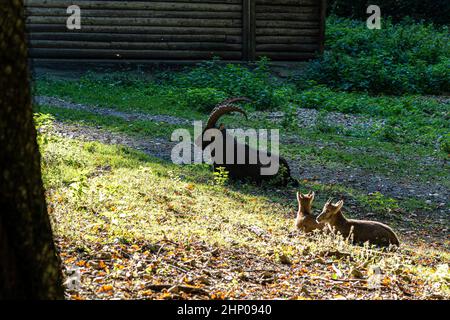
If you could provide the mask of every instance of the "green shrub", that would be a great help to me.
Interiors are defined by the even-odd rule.
[[[201,64],[194,68],[187,69],[185,72],[169,75],[165,75],[171,84],[179,88],[192,89],[209,88],[224,92],[227,95],[231,97],[244,96],[252,99],[255,109],[260,110],[276,109],[287,102],[286,94],[286,90],[279,81],[271,77],[267,59],[261,59],[253,70],[245,66],[236,64],[221,64],[215,59]]]
[[[227,95],[223,92],[213,88],[193,88],[186,91],[185,97],[185,101],[188,107],[195,110],[202,112],[209,112],[213,110],[216,105],[226,99]]]
[[[351,18],[364,19],[369,16],[366,12],[368,5],[375,4],[379,6],[381,10],[382,17],[391,17],[393,21],[398,22],[402,20],[406,17],[411,17],[417,21],[424,20],[443,25],[450,23],[450,2],[446,0],[377,0],[376,2],[367,0],[332,0],[328,2],[328,11],[333,14],[343,17]]]
[[[304,87],[306,81],[313,80],[320,84],[324,84],[337,89],[348,91],[362,91],[377,94],[381,93],[398,95],[407,93],[436,94],[450,91],[450,36],[446,27],[437,29],[431,25],[404,23],[395,25],[388,21],[384,21],[382,30],[372,30],[366,29],[365,22],[335,17],[330,17],[327,21],[326,51],[323,57],[311,63],[304,74],[297,78],[297,83],[300,87]]]

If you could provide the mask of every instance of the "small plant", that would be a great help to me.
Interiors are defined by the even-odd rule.
[[[298,128],[298,120],[297,109],[295,105],[291,104],[290,103],[283,117],[281,124],[284,129],[289,130],[294,130]]]
[[[368,206],[372,211],[383,212],[399,209],[399,205],[395,199],[384,196],[381,192],[376,192],[369,194],[369,195],[366,200],[366,202]]]
[[[334,133],[338,131],[338,127],[328,123],[327,118],[327,116],[328,112],[324,110],[321,110],[318,114],[315,125],[316,125],[316,130],[322,133]]]
[[[217,167],[213,174],[214,174],[214,183],[217,185],[222,186],[228,183],[229,179],[229,174],[225,167]]]
[[[85,189],[89,188],[89,185],[85,176],[81,174],[74,182],[70,184],[70,188],[72,192],[73,197],[79,202],[83,200],[85,193]]]
[[[44,148],[48,143],[48,135],[44,134],[52,127],[53,120],[54,122],[54,118],[52,115],[48,114],[40,113],[36,113],[34,116],[35,125],[37,132],[37,141],[40,148]]]
[[[448,133],[444,135],[439,139],[440,149],[444,152],[450,154],[450,133]]]
[[[406,134],[403,129],[402,131],[401,125],[395,118],[391,117],[383,126],[374,132],[375,136],[376,136],[382,140],[390,142],[399,143],[404,143],[406,138]]]
[[[288,168],[287,168],[282,164],[280,162],[279,170],[277,174],[271,179],[268,182],[269,185],[275,187],[282,185],[286,184],[284,183],[286,176],[289,176],[289,173]]]

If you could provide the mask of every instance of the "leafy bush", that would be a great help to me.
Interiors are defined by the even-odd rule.
[[[328,8],[330,13],[343,17],[363,19],[367,18],[366,9],[371,4],[377,4],[381,9],[382,16],[391,17],[396,23],[408,16],[418,21],[424,20],[443,25],[450,23],[450,2],[447,0],[429,0],[425,1],[421,0],[377,0],[376,2],[365,0],[354,0],[350,1],[346,0],[330,0]]]
[[[194,88],[186,90],[185,99],[188,107],[196,110],[202,112],[209,112],[219,103],[226,99],[227,95],[223,92],[213,88]]]
[[[305,86],[305,81],[314,80],[320,84],[324,84],[337,89],[348,91],[363,91],[375,94],[383,93],[396,95],[407,93],[436,94],[450,91],[450,38],[447,27],[437,29],[431,25],[403,23],[395,25],[388,21],[384,21],[382,30],[372,30],[366,29],[365,22],[335,17],[330,17],[327,21],[326,51],[322,58],[311,63],[304,74],[297,78],[299,86]]]
[[[267,59],[261,59],[253,70],[242,65],[234,64],[220,64],[218,60],[214,60],[205,62],[194,68],[188,69],[184,72],[175,74],[165,74],[166,78],[174,86],[188,90],[193,89],[208,88],[223,92],[230,97],[243,96],[247,97],[253,100],[253,104],[257,110],[275,109],[281,106],[287,101],[284,87],[275,79],[271,77]]]

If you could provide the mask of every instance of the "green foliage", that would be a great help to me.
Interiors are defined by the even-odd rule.
[[[389,197],[384,196],[381,192],[375,192],[370,194],[366,197],[361,199],[361,202],[365,205],[367,205],[369,210],[385,214],[390,212],[394,210],[398,210],[399,208],[398,202],[394,199]]]
[[[189,88],[186,92],[185,100],[189,108],[202,112],[210,112],[218,104],[227,98],[227,95],[222,91],[218,90],[214,88]]]
[[[322,133],[327,133],[332,134],[330,133],[335,133],[338,131],[338,127],[332,125],[327,122],[327,116],[328,112],[327,111],[322,109],[318,114],[317,118],[316,119],[316,127],[315,125],[316,130]]]
[[[54,118],[52,115],[43,113],[35,113],[34,115],[34,119],[35,125],[37,132],[37,141],[41,149],[44,150],[44,149],[48,143],[48,137],[44,133],[50,129],[54,120]]]
[[[214,176],[214,183],[217,185],[222,186],[228,183],[229,179],[229,174],[225,167],[217,167],[213,174]]]
[[[250,98],[257,110],[277,109],[286,102],[286,94],[280,82],[270,76],[268,64],[268,59],[262,58],[253,70],[242,65],[234,64],[229,64],[223,65],[216,59],[199,64],[197,67],[188,69],[181,73],[175,74],[164,74],[161,80],[169,80],[170,85],[187,90],[207,88],[218,92],[222,92],[231,97],[244,96]]]
[[[289,104],[285,111],[284,115],[281,122],[281,126],[286,130],[294,130],[298,128],[298,121],[297,108],[294,104]]]
[[[450,154],[450,133],[448,133],[444,135],[439,139],[440,145],[440,147],[442,151],[447,153]]]
[[[346,0],[332,0],[328,2],[329,12],[336,15],[349,18],[365,19],[369,16],[366,12],[367,7],[372,4],[378,5],[381,9],[382,17],[391,17],[394,21],[398,22],[402,20],[406,17],[410,17],[418,21],[423,20],[439,24],[450,24],[450,2],[447,0],[429,0],[425,1],[421,0],[378,0],[375,2],[367,0],[354,0],[350,1]]]
[[[314,80],[320,84],[324,84],[337,89],[348,91],[361,91],[377,94],[381,93],[398,95],[408,93],[437,94],[450,91],[450,38],[447,27],[436,28],[431,25],[419,24],[414,24],[410,21],[399,24],[394,24],[389,21],[384,20],[382,30],[369,30],[363,21],[359,21],[334,17],[330,17],[327,22],[326,51],[322,58],[310,64],[305,73],[299,77],[299,86],[304,87],[307,80]]]

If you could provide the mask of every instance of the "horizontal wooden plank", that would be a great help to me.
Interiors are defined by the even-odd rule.
[[[259,52],[293,52],[291,51],[300,52],[314,52],[318,50],[320,45],[316,44],[259,44],[261,45],[256,45],[256,51]]]
[[[201,27],[159,27],[137,26],[84,26],[82,30],[87,33],[93,32],[96,33],[115,33],[138,34],[151,34],[164,35],[191,34],[195,35],[202,34],[235,35],[241,35],[241,28],[223,28]],[[30,32],[68,32],[68,31],[65,25],[57,24],[28,24],[26,29]]]
[[[256,39],[256,43],[259,44],[295,44],[295,43],[299,44],[318,43],[320,37],[316,36],[257,36]]]
[[[59,41],[37,40],[31,40],[29,43],[31,48],[53,48],[76,49],[90,49],[133,50],[187,50],[210,51],[237,51],[242,50],[242,46],[239,44],[232,44],[213,42],[97,42],[75,41]]]
[[[317,12],[305,13],[273,13],[275,12],[267,13],[260,13],[256,14],[256,19],[259,20],[269,20],[290,21],[306,21],[311,20],[318,21],[319,19],[319,12],[317,9]]]
[[[173,10],[174,11],[156,10],[115,10],[93,9],[91,10],[87,9],[83,9],[81,13],[82,20],[86,17],[103,17],[116,18],[120,17],[133,18],[169,18],[214,19],[242,19],[242,13],[238,11],[232,11],[228,12],[222,11],[189,11],[183,10],[179,11]],[[66,13],[66,8],[42,8],[28,7],[25,11],[25,16],[36,16],[40,17],[53,16],[66,17],[70,16]]]
[[[302,61],[309,60],[313,59],[317,57],[317,55],[313,53],[290,53],[270,52],[256,52],[256,56],[257,58],[264,57],[269,57],[271,60],[276,61]]]
[[[239,19],[178,19],[152,18],[125,18],[85,17],[82,20],[81,28],[88,25],[107,26],[159,26],[194,27],[217,27],[221,28],[234,27],[241,27],[243,22]],[[27,24],[61,24],[66,25],[67,17],[45,17],[31,16],[26,19]]]
[[[177,66],[198,64],[198,60],[192,59],[173,59],[171,60],[163,58],[159,59],[122,59],[118,60],[114,59],[82,59],[82,60],[75,58],[31,58],[34,67],[53,68],[57,68],[61,70],[74,70],[78,71],[83,70],[91,70],[101,69],[103,72],[105,67],[107,68],[120,70],[124,68],[128,70],[131,68],[139,67],[140,70],[145,70],[148,66],[152,72],[154,66],[167,65],[173,65]],[[241,60],[233,60],[230,59],[226,60],[222,60],[217,63],[221,64],[236,63],[241,63]],[[82,63],[80,66],[80,60]]]
[[[258,14],[267,13],[310,13],[320,11],[320,7],[318,5],[309,7],[310,6],[289,6],[285,5],[283,6],[275,4],[271,4],[273,5],[257,5],[255,9],[257,16]]]
[[[216,55],[228,59],[241,59],[241,52],[231,51],[217,51],[213,52],[201,51],[179,50],[112,50],[90,49],[58,49],[36,48],[29,48],[29,54],[31,58],[54,58],[65,59],[69,58],[92,59],[209,59]]]
[[[316,19],[316,21],[284,21],[264,20],[256,20],[256,28],[287,28],[304,29],[302,28],[308,29],[315,28],[319,29],[319,23]]]
[[[290,29],[282,28],[257,28],[256,31],[256,35],[259,36],[318,36],[319,34],[319,29],[317,28],[305,29],[296,29],[288,28]]]
[[[268,5],[276,3],[278,5],[285,5],[304,6],[315,6],[319,4],[319,0],[255,0],[257,6],[260,5]]]
[[[212,42],[235,43],[242,43],[242,36],[233,36],[216,34],[194,35],[189,34],[183,35],[173,35],[169,34],[163,35],[139,34],[120,34],[98,33],[81,33],[70,31],[64,32],[33,32],[29,34],[28,38],[32,40],[56,40],[96,42],[125,41],[150,42],[172,41],[173,42]]]
[[[26,7],[55,8],[66,8],[71,5],[77,5],[84,9],[103,9],[138,10],[173,10],[212,11],[241,11],[242,7],[241,0],[226,3],[222,1],[215,2],[215,1],[202,2],[198,1],[194,2],[190,1],[182,2],[169,1],[171,2],[157,1],[139,1],[88,1],[72,0],[68,1],[64,0],[25,0]]]

